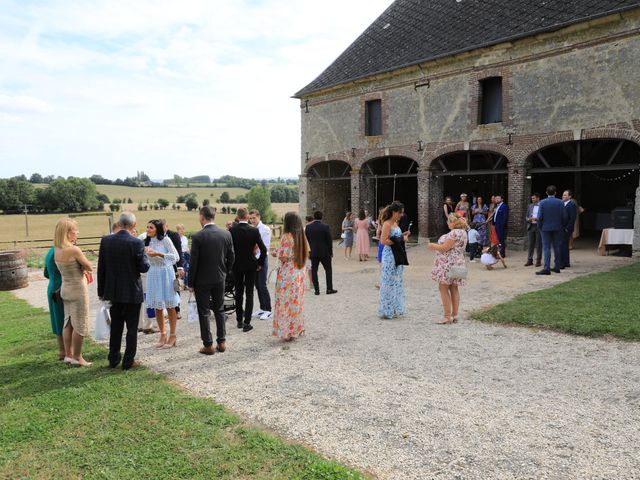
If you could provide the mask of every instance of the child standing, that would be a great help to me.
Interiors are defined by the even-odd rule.
[[[470,262],[476,262],[475,258],[478,252],[478,248],[479,234],[476,228],[476,224],[471,222],[468,232],[467,231],[468,237],[468,245],[470,257]]]

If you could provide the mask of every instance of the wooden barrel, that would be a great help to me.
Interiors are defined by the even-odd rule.
[[[0,291],[5,291],[23,288],[28,286],[28,273],[23,251],[14,250],[16,251],[10,251],[0,252]]]

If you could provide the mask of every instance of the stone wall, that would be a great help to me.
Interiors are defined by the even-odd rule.
[[[511,215],[508,234],[518,243],[525,236],[524,219],[530,188],[526,173],[528,157],[539,149],[555,143],[593,138],[625,138],[640,144],[640,96],[636,93],[640,64],[640,9],[595,20],[560,30],[427,63],[418,68],[412,67],[310,95],[302,101],[308,101],[308,113],[302,109],[302,172],[310,163],[337,158],[345,159],[355,169],[376,156],[400,155],[414,159],[419,163],[418,196],[420,237],[435,236],[439,232],[442,201],[442,179],[434,179],[430,174],[431,163],[445,153],[468,150],[481,150],[503,155],[508,159],[509,200]],[[503,79],[503,123],[478,126],[479,80],[500,75]],[[383,117],[383,136],[364,137],[364,104],[368,99],[382,99]],[[352,210],[357,211],[364,199],[363,185],[354,169],[351,185]]]

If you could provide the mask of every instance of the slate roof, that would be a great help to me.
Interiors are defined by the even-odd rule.
[[[495,44],[565,27],[572,24],[618,12],[640,7],[640,0],[397,0],[323,72],[312,82],[293,96],[299,98],[313,92],[361,78]]]

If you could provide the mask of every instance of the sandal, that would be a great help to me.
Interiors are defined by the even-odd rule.
[[[442,325],[449,324],[453,323],[453,319],[445,316],[444,318],[434,323]]]
[[[155,344],[154,345],[155,348],[162,348],[166,342],[167,341],[167,337],[166,334],[162,333],[160,336],[159,342]]]
[[[159,347],[163,349],[168,349],[176,347],[177,338],[175,334],[170,334],[167,341],[163,346]],[[173,337],[173,341],[171,340]]]

